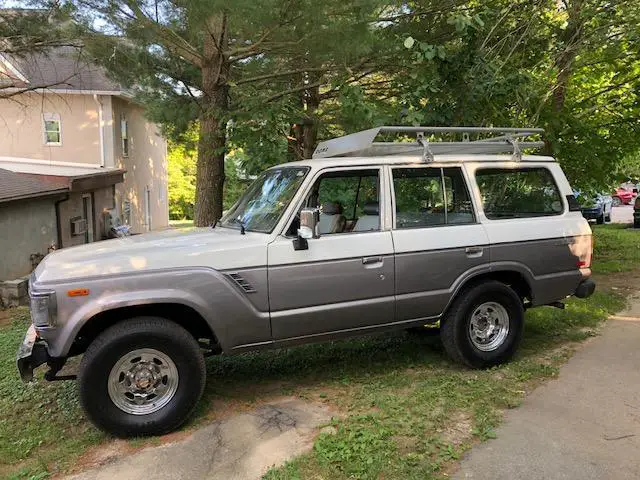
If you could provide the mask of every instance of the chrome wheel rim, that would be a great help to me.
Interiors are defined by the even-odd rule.
[[[473,311],[469,325],[469,335],[472,343],[479,351],[488,352],[496,350],[503,344],[507,337],[509,332],[509,316],[507,311],[501,304],[494,302],[485,302],[477,307]]]
[[[111,370],[108,380],[108,393],[113,403],[121,410],[129,414],[138,415],[145,415],[153,413],[161,409],[169,403],[177,391],[179,379],[177,368],[169,356],[157,350],[144,348],[133,350],[119,359]]]

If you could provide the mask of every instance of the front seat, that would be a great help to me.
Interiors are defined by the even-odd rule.
[[[364,206],[364,215],[359,218],[356,223],[353,230],[355,232],[377,231],[380,227],[379,208],[379,204],[376,200],[376,202],[367,202]]]
[[[343,209],[341,204],[334,202],[327,202],[322,205],[319,226],[319,234],[330,234],[343,232],[345,226],[346,220],[342,213]]]

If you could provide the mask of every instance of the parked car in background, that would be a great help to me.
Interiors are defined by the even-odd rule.
[[[634,199],[636,195],[632,190],[628,190],[623,187],[618,187],[615,191],[612,197],[613,202],[613,206],[617,206],[630,204]]]
[[[634,205],[633,220],[633,224],[634,228],[640,228],[640,196],[636,198]]]
[[[613,200],[611,196],[599,194],[589,197],[582,195],[578,198],[581,205],[581,211],[584,218],[588,220],[595,220],[597,224],[601,224],[611,221],[612,208],[613,204]]]

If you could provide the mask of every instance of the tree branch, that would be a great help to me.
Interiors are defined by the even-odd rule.
[[[240,85],[250,83],[266,80],[273,78],[282,77],[304,73],[308,73],[312,72],[317,73],[321,73],[326,72],[332,70],[329,68],[303,68],[305,69],[300,69],[283,72],[279,72],[268,74],[258,76],[237,81],[235,85]]]
[[[171,29],[154,21],[144,13],[135,0],[126,0],[127,6],[134,12],[135,18],[145,26],[154,29],[168,50],[184,58],[191,63],[198,67],[202,67],[202,58],[195,48]]]
[[[279,99],[285,96],[310,89],[314,88],[319,87],[325,82],[319,81],[313,83],[304,85],[287,90],[274,95],[266,99],[266,103],[269,103]]]

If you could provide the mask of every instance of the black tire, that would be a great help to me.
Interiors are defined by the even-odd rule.
[[[640,221],[635,221],[634,219],[633,228],[640,228]]]
[[[605,223],[605,217],[604,212],[603,214],[598,217],[597,216],[596,223],[600,225]]]
[[[606,223],[610,223],[612,221],[611,216],[611,214],[609,214],[605,216],[605,221]]]
[[[491,280],[471,286],[460,293],[448,310],[441,323],[441,340],[448,355],[455,361],[473,368],[488,368],[506,362],[511,359],[520,343],[523,331],[524,313],[522,300],[510,287],[500,282]],[[508,321],[509,329],[503,342],[492,351],[482,351],[473,344],[469,331],[472,315],[477,308],[487,302],[494,302],[502,306],[508,315]]]
[[[617,207],[617,206],[621,206],[623,203],[620,197],[616,196],[613,196],[612,199],[612,206]]]
[[[191,415],[203,393],[206,379],[206,370],[203,355],[197,341],[182,327],[166,319],[151,317],[138,317],[121,321],[101,334],[90,344],[81,362],[78,379],[81,405],[90,421],[100,429],[119,437],[159,435],[173,431],[182,425]],[[120,359],[136,349],[155,349],[167,356],[174,363],[178,374],[176,391],[165,406],[154,412],[146,414],[131,414],[116,405],[109,394],[108,379],[112,369]]]

